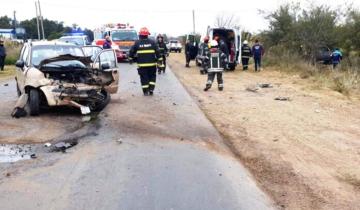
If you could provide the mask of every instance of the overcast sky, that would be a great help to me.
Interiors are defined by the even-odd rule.
[[[196,31],[200,33],[204,33],[208,25],[214,25],[216,16],[222,13],[234,14],[238,17],[239,23],[245,29],[253,32],[257,32],[267,28],[268,24],[261,15],[260,16],[258,10],[271,11],[275,10],[278,6],[287,2],[292,2],[289,0],[252,0],[244,2],[239,0],[220,0],[218,4],[214,4],[212,0],[206,1],[184,0],[180,1],[164,0],[107,0],[100,1],[78,0],[41,0],[42,13],[44,17],[53,20],[63,21],[67,26],[76,23],[83,27],[93,29],[105,23],[129,23],[138,28],[146,26],[152,31],[170,34],[175,36],[185,34],[192,31],[192,9],[195,9]],[[11,16],[16,9],[18,21],[35,17],[35,5],[34,0],[7,0],[5,4],[1,4],[0,16],[6,15]],[[323,4],[328,5],[334,8],[353,2],[356,7],[360,6],[360,0],[316,0],[314,4]],[[305,0],[295,2],[300,2],[302,7],[308,7],[311,1]]]

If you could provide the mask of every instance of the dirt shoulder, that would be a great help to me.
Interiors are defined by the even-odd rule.
[[[225,73],[224,78],[225,91],[220,93],[215,86],[208,92],[203,91],[207,76],[200,75],[198,69],[192,61],[190,70],[183,67],[185,63],[183,54],[171,54],[169,64],[171,68],[190,93],[198,102],[201,108],[223,136],[227,144],[251,172],[260,185],[274,200],[280,208],[293,209],[360,209],[360,102],[357,98],[351,99],[329,89],[313,90],[314,82],[309,79],[302,79],[298,76],[281,74],[275,71],[265,71],[255,74],[251,68],[249,72],[238,71]],[[260,89],[254,92],[245,90],[252,87],[258,83],[273,83],[273,88]],[[290,97],[291,101],[275,101],[275,97]]]

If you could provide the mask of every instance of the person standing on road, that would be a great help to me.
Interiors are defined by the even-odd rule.
[[[331,56],[333,65],[333,69],[336,69],[338,65],[339,65],[341,61],[343,56],[342,55],[341,50],[340,52],[339,48],[334,48],[336,49],[332,52]]]
[[[161,59],[160,52],[155,42],[147,37],[151,34],[146,27],[142,27],[139,32],[139,38],[131,48],[129,54],[129,59],[131,64],[134,59],[136,55],[136,60],[138,67],[138,71],[140,78],[143,92],[145,96],[149,95],[153,95],[154,89],[155,89],[156,79],[157,62]]]
[[[189,63],[190,65],[191,56],[192,42],[191,44],[190,40],[187,40],[185,45],[185,49],[186,63],[185,67],[190,68]]]
[[[202,58],[202,61],[200,70],[200,74],[206,74],[209,67],[209,59],[208,57],[210,48],[209,45],[209,36],[205,36],[204,38],[204,42],[201,44],[200,49],[201,50],[200,54]]]
[[[160,33],[157,37],[157,46],[159,50],[160,54],[161,57],[159,66],[158,73],[161,74],[161,70],[164,74],[165,73],[166,67],[166,56],[168,56],[168,49],[165,43],[164,42],[163,36]]]
[[[248,70],[249,60],[252,55],[252,51],[249,45],[248,46],[248,42],[246,39],[243,43],[243,45],[241,49],[241,56],[242,60],[243,70],[244,71]]]
[[[264,48],[259,42],[259,40],[255,40],[255,44],[252,48],[252,51],[255,65],[255,69],[256,73],[257,71],[261,71],[261,61],[263,56],[265,52]]]
[[[0,40],[0,70],[3,71],[4,69],[6,54],[6,50],[4,46],[4,41],[2,40]]]
[[[208,91],[210,89],[215,78],[215,76],[217,77],[218,89],[219,91],[223,91],[224,86],[223,85],[223,75],[222,75],[225,68],[227,62],[227,58],[225,53],[222,52],[219,48],[218,43],[216,40],[212,40],[210,44],[211,46],[208,56],[208,57],[210,61],[210,66],[208,70],[208,77],[206,85],[204,91]]]
[[[106,35],[104,44],[103,45],[103,49],[111,49],[112,47],[112,42],[109,35]]]

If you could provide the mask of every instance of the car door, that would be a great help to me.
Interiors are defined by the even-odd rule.
[[[24,91],[25,82],[25,78],[26,70],[28,69],[29,65],[29,59],[30,49],[28,45],[24,45],[24,47],[22,48],[20,56],[16,66],[16,79],[18,87],[21,93],[25,92]],[[24,64],[20,66],[19,65],[20,63]]]
[[[114,50],[112,49],[105,49],[107,50],[103,50],[97,55],[93,64],[93,69],[94,69],[98,70],[102,77],[106,80],[111,78],[111,83],[104,86],[105,90],[112,94],[113,94],[117,93],[118,89],[119,77],[118,65],[116,55]]]

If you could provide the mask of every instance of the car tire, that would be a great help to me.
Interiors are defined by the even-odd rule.
[[[98,103],[94,106],[90,106],[90,110],[95,112],[99,112],[101,111],[107,106],[111,99],[111,94],[104,90],[103,89],[102,93],[104,96],[105,97],[103,101]]]
[[[30,89],[29,93],[29,97],[28,102],[30,113],[31,116],[35,116],[39,115],[40,109],[40,95],[38,90],[36,89]]]

